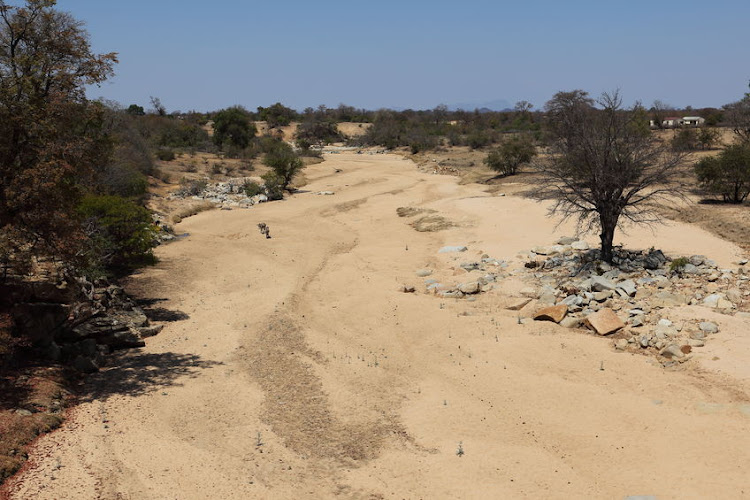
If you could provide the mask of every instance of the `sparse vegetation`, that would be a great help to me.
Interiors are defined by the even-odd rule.
[[[288,144],[284,143],[280,143],[269,151],[263,160],[264,164],[271,168],[276,178],[269,178],[274,186],[279,185],[282,191],[289,189],[289,186],[294,177],[304,168],[304,164],[298,156]],[[270,183],[267,180],[266,185]]]
[[[527,135],[523,135],[512,137],[503,141],[499,147],[489,153],[484,162],[490,169],[496,171],[505,176],[511,175],[515,175],[521,165],[529,163],[536,155],[536,148],[531,138]]]
[[[746,200],[750,191],[750,144],[742,143],[728,146],[718,155],[701,159],[694,168],[698,180],[703,188],[708,192],[722,197],[723,201],[731,203],[741,203]]]

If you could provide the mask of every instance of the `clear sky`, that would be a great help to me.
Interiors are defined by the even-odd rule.
[[[296,109],[344,103],[370,109],[385,107],[424,109],[443,104],[528,100],[539,108],[558,90],[586,89],[593,95],[620,88],[627,103],[639,100],[649,106],[656,98],[676,106],[717,107],[743,97],[750,77],[750,0],[516,0],[512,1],[374,0],[247,0],[58,0],[58,8],[86,22],[95,52],[119,52],[116,76],[88,95],[148,106],[150,96],[158,96],[169,111],[214,110],[237,104],[253,109],[279,101]]]

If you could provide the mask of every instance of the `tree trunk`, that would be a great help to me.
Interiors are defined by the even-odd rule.
[[[601,254],[601,259],[608,263],[612,263],[613,257],[613,245],[614,235],[617,224],[617,216],[606,216],[600,214],[600,219],[601,231],[600,236],[601,246],[600,250]]]

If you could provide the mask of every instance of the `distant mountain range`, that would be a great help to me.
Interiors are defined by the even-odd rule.
[[[468,103],[462,103],[448,104],[447,106],[450,111],[462,110],[469,111],[473,111],[477,108],[480,112],[493,111],[504,111],[513,109],[513,105],[505,99],[498,99],[492,101]]]

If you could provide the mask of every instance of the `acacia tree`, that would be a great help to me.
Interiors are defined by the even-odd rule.
[[[651,223],[660,221],[657,208],[665,199],[685,194],[685,187],[678,173],[686,153],[673,150],[653,136],[648,128],[648,115],[640,105],[624,110],[619,92],[604,94],[596,102],[581,89],[568,92],[558,92],[545,106],[548,116],[548,126],[551,137],[550,154],[545,161],[536,163],[541,175],[536,195],[539,199],[552,200],[551,214],[559,214],[564,217],[577,216],[580,230],[600,229],[601,259],[611,263],[613,258],[613,241],[616,228],[625,221],[636,223]]]
[[[70,254],[82,237],[74,222],[74,208],[81,194],[81,181],[91,171],[90,167],[107,154],[109,146],[101,131],[101,106],[90,105],[85,98],[84,85],[98,84],[111,75],[116,53],[98,55],[91,52],[88,36],[81,23],[68,14],[54,10],[55,0],[27,0],[23,6],[12,6],[0,0],[0,257],[7,269],[20,255],[39,254],[55,255]]]
[[[746,93],[742,99],[736,102],[724,106],[725,113],[724,114],[726,120],[732,128],[739,140],[746,143],[750,143],[750,93]]]
[[[521,135],[516,135],[503,141],[499,147],[489,153],[484,162],[489,168],[505,176],[515,175],[522,164],[528,163],[537,155],[536,148],[531,138],[526,134]]]

